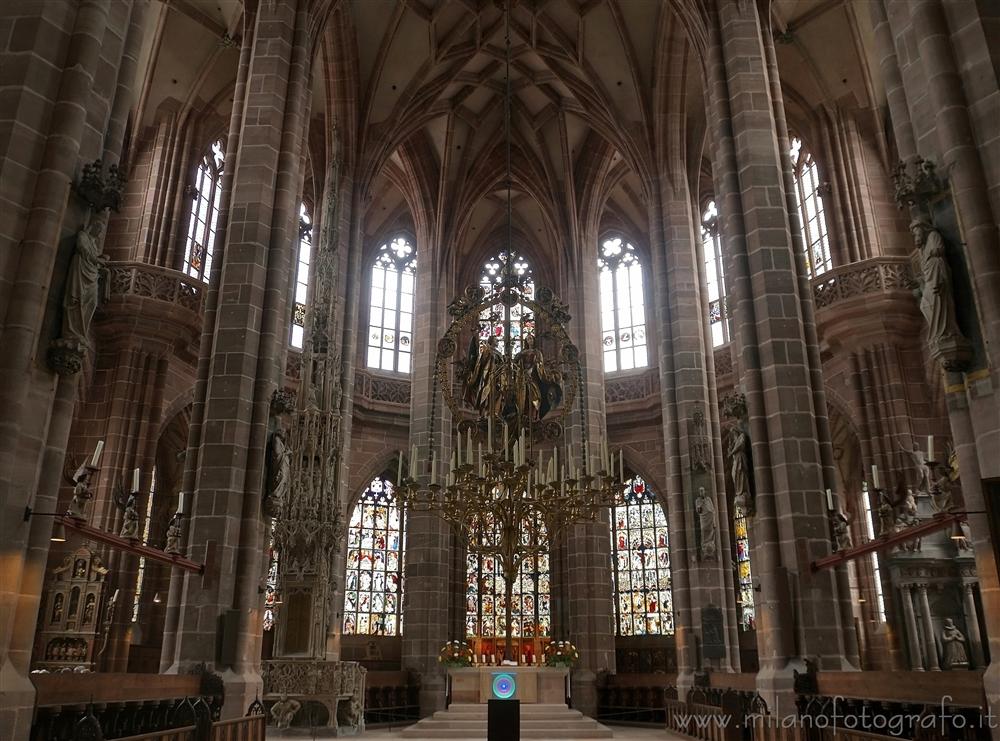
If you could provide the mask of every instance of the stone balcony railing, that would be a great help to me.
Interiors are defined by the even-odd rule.
[[[355,399],[368,406],[379,405],[389,405],[394,408],[404,409],[408,410],[410,402],[411,384],[409,377],[390,377],[373,374],[365,370],[355,370]]]
[[[199,314],[202,312],[206,285],[203,281],[185,274],[179,271],[139,262],[114,262],[107,265],[107,290],[112,300],[121,296],[133,296],[141,298],[149,298],[174,304]]]
[[[909,258],[904,256],[897,257],[877,257],[838,267],[826,272],[812,280],[812,289],[816,310],[819,312],[845,301],[864,296],[910,290],[913,284]]]

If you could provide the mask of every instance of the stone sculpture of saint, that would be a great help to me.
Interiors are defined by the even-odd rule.
[[[714,503],[703,487],[699,487],[699,491],[695,501],[695,510],[699,526],[701,556],[702,560],[714,560],[717,554],[716,531],[717,527],[716,518],[716,509]]]
[[[912,446],[909,450],[901,443],[899,444],[900,450],[909,457],[915,470],[917,485],[917,491],[923,493],[928,493],[929,488],[928,483],[928,471],[927,464],[928,460],[926,455],[917,442],[913,442]]]
[[[968,656],[965,645],[965,636],[955,625],[951,618],[945,618],[940,638],[942,646],[943,659],[942,664],[947,669],[968,667]]]
[[[77,342],[82,345],[88,345],[88,331],[97,307],[99,293],[98,288],[99,274],[103,263],[100,256],[103,246],[104,219],[100,216],[93,218],[89,218],[83,229],[77,234],[75,251],[70,263],[68,278],[63,301],[63,320],[61,334],[61,340]]]
[[[138,539],[139,535],[139,515],[134,494],[129,496],[124,512],[124,520],[119,534],[121,538],[132,539]]]
[[[93,471],[84,463],[75,473],[72,480],[74,484],[73,492],[69,507],[66,513],[69,516],[78,519],[86,519],[86,515],[85,510],[87,503],[93,496],[89,486],[90,478]]]
[[[951,272],[947,262],[945,243],[939,231],[926,219],[915,219],[910,226],[914,241],[920,252],[922,288],[919,304],[928,326],[928,339],[932,350],[936,349],[942,340],[951,340],[964,339],[957,325]]]
[[[281,729],[287,729],[301,707],[301,703],[294,699],[289,698],[286,694],[282,694],[279,700],[272,705],[270,712],[276,728]]]
[[[289,493],[291,474],[291,460],[284,432],[279,428],[272,433],[269,441],[267,455],[267,465],[268,479],[266,485],[265,507],[270,516],[277,516],[281,511]]]
[[[182,526],[182,513],[176,511],[171,519],[166,532],[166,542],[164,550],[169,554],[182,554],[182,547],[181,543],[183,531]]]
[[[735,491],[734,503],[745,512],[750,512],[751,498],[749,478],[749,437],[740,422],[731,427],[729,435],[729,448],[728,453],[731,463],[731,473]]]
[[[831,515],[831,521],[836,550],[841,551],[849,549],[853,547],[852,539],[849,526],[849,522],[847,518],[843,513],[836,512]]]

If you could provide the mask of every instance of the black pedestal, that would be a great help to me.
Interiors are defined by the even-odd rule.
[[[519,700],[503,700],[489,699],[488,704],[488,741],[519,741],[520,735]]]

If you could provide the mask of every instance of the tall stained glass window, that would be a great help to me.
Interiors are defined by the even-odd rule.
[[[724,269],[718,220],[718,211],[714,200],[709,202],[702,216],[702,236],[709,304],[710,329],[712,334],[713,346],[717,347],[730,341],[729,325],[727,313]]]
[[[218,140],[211,146],[210,150],[203,158],[198,168],[192,193],[193,197],[185,245],[184,272],[193,277],[199,278],[206,282],[209,280],[218,223],[224,155],[222,141]]]
[[[480,320],[480,338],[486,340],[491,336],[496,337],[500,351],[504,352],[504,322],[510,320],[513,354],[520,351],[522,336],[535,333],[535,321],[530,309],[519,303],[509,307],[495,305],[483,311]],[[495,290],[501,283],[505,273],[506,255],[492,257],[485,262],[480,277],[480,286],[488,292]],[[529,298],[534,298],[534,284],[532,268],[527,260],[513,251],[510,256],[511,270],[512,274],[522,279],[525,295]]]
[[[602,241],[599,255],[602,343],[605,373],[648,366],[642,266],[633,246],[619,236]]]
[[[747,514],[740,506],[734,506],[734,527],[736,554],[737,577],[739,593],[740,623],[743,629],[755,629],[755,614],[754,591],[752,578],[751,559]]]
[[[393,483],[383,477],[375,477],[359,500],[352,514],[348,531],[348,545],[343,634],[350,634],[395,636],[401,633],[401,615],[403,564],[405,545],[405,513],[395,497]]]
[[[873,577],[873,589],[876,600],[877,615],[881,622],[886,622],[886,610],[881,578],[881,565],[878,551],[873,551],[869,556]],[[876,538],[875,522],[875,513],[872,506],[871,495],[867,482],[862,482],[861,498],[865,513],[864,522],[865,532],[869,542]]]
[[[811,154],[804,146],[800,139],[793,138],[790,152],[793,168],[797,203],[803,232],[802,236],[805,243],[808,275],[814,277],[832,268],[832,262],[823,203],[820,191],[821,183],[817,166]]]
[[[673,634],[674,630],[668,527],[665,514],[655,494],[640,476],[635,475],[626,481],[621,502],[613,509],[611,534],[612,555],[614,566],[615,608],[618,635],[638,635]]]
[[[466,632],[468,636],[501,637],[505,635],[506,594],[506,583],[501,569],[494,556],[486,554],[467,554],[466,621]],[[551,602],[549,557],[548,552],[526,559],[522,564],[512,589],[512,635],[522,637],[544,636],[549,634],[551,625]]]
[[[312,222],[304,204],[300,204],[300,209],[298,254],[292,321],[290,331],[290,344],[297,349],[303,349],[304,331],[308,290],[312,243]]]
[[[135,592],[133,600],[131,622],[137,622],[139,615],[140,601],[143,589],[144,583],[146,560],[144,556],[140,556],[137,568]],[[147,498],[143,528],[142,541],[143,544],[148,544],[149,536],[153,501],[156,489],[156,469],[154,465],[151,477],[150,490]]]
[[[273,629],[275,622],[275,609],[277,602],[278,570],[279,558],[273,537],[275,522],[273,518],[271,523],[268,553],[268,569],[265,582],[263,622],[263,629],[267,631]]]
[[[414,246],[404,236],[399,236],[381,246],[372,268],[371,280],[367,362],[369,368],[410,374],[412,346],[414,292],[416,261]]]

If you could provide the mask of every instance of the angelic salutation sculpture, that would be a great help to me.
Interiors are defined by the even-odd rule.
[[[964,635],[955,625],[951,618],[945,618],[940,638],[943,656],[942,664],[945,669],[967,668],[969,664]]]

